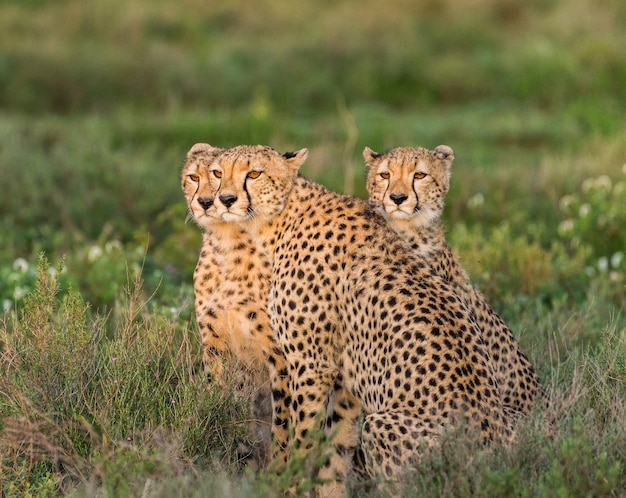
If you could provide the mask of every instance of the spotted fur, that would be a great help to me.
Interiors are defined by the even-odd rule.
[[[446,281],[440,277],[390,229],[380,215],[364,201],[330,192],[320,185],[298,176],[298,169],[307,156],[306,149],[282,156],[268,147],[242,146],[218,152],[208,171],[218,215],[244,228],[268,256],[272,270],[268,312],[277,338],[285,354],[291,400],[290,419],[299,451],[310,451],[313,442],[306,435],[328,419],[328,400],[334,389],[341,393],[342,412],[333,413],[336,453],[319,475],[339,478],[338,484],[319,490],[319,494],[343,494],[342,480],[349,468],[351,456],[358,443],[358,414],[362,409],[365,417],[360,438],[370,474],[392,477],[419,456],[420,447],[436,440],[446,426],[463,420],[487,439],[497,438],[506,432],[504,417],[480,333],[466,307]]]
[[[251,410],[254,421],[252,429],[261,444],[256,458],[263,464],[268,463],[271,442],[270,429],[273,423],[278,444],[284,448],[287,442],[286,417],[288,402],[285,398],[286,388],[281,387],[284,365],[282,353],[275,340],[268,318],[267,307],[271,269],[269,261],[241,227],[232,223],[226,223],[217,215],[210,183],[208,167],[221,151],[206,144],[197,144],[189,151],[182,173],[182,186],[192,219],[203,229],[203,240],[197,265],[194,272],[195,311],[202,342],[204,368],[206,373],[213,381],[223,382],[224,361],[235,358],[243,367],[245,385],[253,391]],[[272,376],[274,387],[274,410],[270,389]]]
[[[364,151],[364,158],[369,168],[367,182],[370,203],[385,216],[389,224],[410,246],[415,253],[432,267],[438,275],[451,284],[454,290],[463,300],[474,315],[490,356],[499,390],[499,394],[505,409],[514,414],[527,413],[543,391],[535,370],[527,357],[521,350],[518,342],[511,330],[493,309],[480,291],[472,286],[470,279],[447,243],[440,220],[450,183],[451,167],[454,157],[454,151],[444,144],[432,150],[419,147],[397,147],[381,155],[366,147]]]

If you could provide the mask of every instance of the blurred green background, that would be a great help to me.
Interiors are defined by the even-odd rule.
[[[482,453],[452,431],[436,451],[413,469],[397,496],[626,496],[626,144],[626,3],[622,0],[316,0],[177,0],[1,0],[0,5],[0,312],[0,496],[137,496],[268,497],[312,484],[297,460],[277,474],[242,470],[239,449],[250,416],[241,390],[208,385],[199,367],[199,340],[194,321],[192,275],[200,245],[200,229],[185,220],[187,212],[179,176],[187,150],[199,140],[221,147],[262,142],[282,152],[308,146],[310,154],[302,172],[332,189],[365,197],[365,169],[360,152],[366,145],[378,151],[401,145],[452,146],[456,156],[444,217],[448,238],[473,280],[512,329],[541,377],[551,402],[549,429],[541,412],[522,420],[512,445]],[[380,496],[368,481],[351,496]]]
[[[184,224],[186,210],[178,176],[187,149],[200,140],[224,147],[248,142],[268,144],[281,151],[308,146],[311,152],[303,173],[337,190],[364,196],[365,169],[360,155],[365,144],[379,151],[399,145],[452,145],[457,157],[445,215],[449,236],[471,273],[492,299],[504,303],[545,292],[550,300],[577,292],[580,301],[601,257],[618,264],[613,270],[623,271],[625,204],[623,186],[626,150],[626,4],[618,0],[485,0],[373,1],[261,1],[69,0],[4,0],[0,5],[0,267],[4,273],[0,294],[5,309],[12,307],[30,287],[36,255],[44,250],[52,261],[65,256],[68,277],[99,308],[111,307],[131,260],[144,265],[144,275],[156,286],[161,282],[157,300],[189,283],[200,240],[197,227]],[[581,185],[600,176],[609,178],[597,195]],[[579,217],[582,204],[591,206],[583,219]],[[587,196],[605,196],[590,204]]]

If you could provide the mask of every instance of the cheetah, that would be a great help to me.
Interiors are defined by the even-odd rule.
[[[513,333],[490,305],[482,293],[473,287],[467,274],[447,243],[440,220],[450,183],[451,167],[455,154],[449,146],[440,145],[433,150],[420,147],[397,147],[381,155],[366,147],[363,153],[368,168],[367,187],[370,203],[384,215],[390,225],[421,259],[429,263],[436,273],[449,283],[474,314],[491,358],[502,403],[511,417],[530,411],[538,397],[543,395],[543,388],[531,363],[522,351]]]
[[[194,274],[194,288],[196,317],[201,337],[205,375],[223,384],[223,360],[234,357],[243,367],[245,385],[253,388],[251,411],[253,421],[251,434],[261,443],[255,458],[263,467],[270,460],[271,430],[273,422],[277,442],[284,447],[287,441],[286,424],[286,408],[281,408],[281,399],[285,391],[280,388],[281,381],[275,379],[275,406],[272,410],[271,376],[282,375],[282,354],[275,341],[270,326],[267,308],[271,268],[268,260],[241,227],[231,223],[226,223],[216,214],[209,182],[207,166],[220,151],[206,144],[197,144],[189,152],[180,177],[191,218],[203,229],[202,245]],[[278,420],[272,420],[272,413]]]
[[[365,413],[360,438],[369,474],[393,479],[418,457],[421,449],[435,442],[448,425],[463,423],[489,441],[506,434],[506,423],[480,334],[468,311],[449,285],[406,245],[366,201],[332,192],[297,174],[309,151],[305,149],[282,155],[267,146],[240,146],[216,152],[208,169],[217,213],[226,221],[244,228],[268,257],[272,268],[268,307],[271,324],[285,355],[290,399],[290,426],[295,442],[292,454],[306,454],[313,448],[308,434],[320,427],[327,415],[327,401],[334,388],[343,389],[342,411],[333,413],[336,437],[332,440],[335,450],[327,465],[319,471],[319,477],[335,478],[335,482],[318,490],[318,496],[342,496],[353,453],[359,444],[358,414]]]

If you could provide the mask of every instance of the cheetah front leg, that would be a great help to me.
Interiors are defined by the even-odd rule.
[[[352,456],[349,452],[345,451],[345,446],[354,447],[357,439],[356,420],[349,417],[333,420],[331,433],[326,437],[325,430],[328,417],[328,404],[330,400],[338,405],[347,405],[347,395],[341,390],[334,392],[336,372],[329,368],[320,370],[311,363],[307,363],[310,369],[302,368],[300,361],[290,367],[290,389],[292,396],[290,420],[294,430],[294,441],[291,447],[290,458],[303,460],[310,478],[319,478],[325,482],[315,489],[315,496],[319,498],[337,498],[345,496],[345,479]],[[321,456],[326,459],[322,467],[318,467]],[[343,437],[351,433],[352,437]]]
[[[216,326],[212,321],[207,319],[203,309],[203,313],[198,313],[198,323],[202,345],[202,357],[203,371],[206,378],[212,382],[217,383],[224,389],[227,387],[224,377],[224,364],[231,356],[230,347],[228,336],[224,337],[219,335],[216,331]]]
[[[346,473],[350,471],[359,442],[358,432],[361,416],[361,405],[351,392],[345,387],[343,376],[339,375],[335,381],[329,399],[326,414],[325,430],[326,434],[331,440],[336,451],[329,462],[329,466],[320,469],[320,477],[327,479],[335,479],[340,476],[332,474],[338,469],[346,469]],[[332,461],[333,457],[336,461]]]
[[[272,408],[272,423],[271,428],[274,440],[273,445],[272,462],[280,467],[286,463],[288,456],[289,432],[289,419],[291,399],[288,380],[287,369],[282,351],[277,346],[268,357],[270,377]]]

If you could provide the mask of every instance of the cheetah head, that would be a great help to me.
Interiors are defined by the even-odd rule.
[[[449,189],[451,165],[454,159],[454,151],[446,145],[440,145],[433,150],[417,147],[397,147],[381,155],[366,146],[363,153],[368,169],[367,186],[370,204],[378,208],[386,216],[394,220],[407,220],[414,224],[425,226],[438,222],[443,209],[445,196]]]
[[[201,228],[207,229],[212,225],[223,221],[217,213],[214,203],[215,193],[209,180],[209,166],[224,149],[219,149],[203,143],[197,143],[189,151],[181,175],[181,185],[189,210],[189,218],[193,219]]]
[[[195,218],[199,217],[195,214],[203,208],[206,216],[217,217],[223,222],[234,222],[241,223],[252,219],[266,221],[282,211],[284,207],[300,167],[308,155],[308,149],[303,149],[281,155],[272,148],[264,146],[250,146],[244,145],[226,149],[214,148],[205,144],[197,144],[190,150],[189,155],[196,149],[207,160],[203,170],[208,186],[203,192],[204,200],[198,197],[193,204]],[[194,177],[189,179],[192,183],[200,175],[196,173]],[[203,203],[208,204],[210,199],[211,204],[207,208]]]

